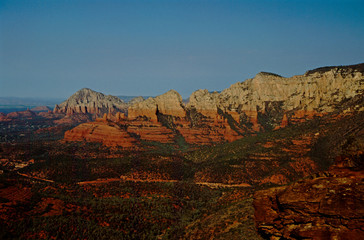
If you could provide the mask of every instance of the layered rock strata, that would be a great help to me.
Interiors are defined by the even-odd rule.
[[[87,88],[85,88],[78,91],[65,101],[58,105],[56,105],[53,111],[55,113],[64,113],[70,115],[77,113],[90,114],[94,114],[101,117],[105,113],[115,113],[120,111],[124,112],[128,105],[117,97],[109,95],[105,95]]]
[[[334,111],[341,102],[364,93],[364,64],[350,66],[321,68],[309,71],[302,75],[285,78],[275,74],[262,72],[251,79],[233,84],[230,88],[224,90],[220,93],[216,92],[211,93],[206,90],[198,90],[191,95],[186,106],[183,105],[180,95],[172,90],[160,96],[132,105],[129,109],[129,117],[133,119],[144,116],[156,122],[158,112],[164,114],[182,118],[189,112],[194,111],[206,117],[215,121],[222,115],[234,122],[237,128],[231,127],[236,130],[240,128],[244,133],[248,129],[254,131],[258,131],[269,128],[282,127],[286,126],[289,122],[293,123]]]
[[[67,141],[79,141],[100,142],[107,146],[119,146],[125,148],[136,148],[140,140],[149,141],[156,141],[164,143],[170,143],[174,142],[175,133],[156,121],[156,123],[152,123],[144,121],[131,121],[123,120],[116,123],[109,120],[106,115],[102,118],[96,119],[96,121],[81,124],[65,133],[64,140]]]
[[[281,128],[335,111],[342,103],[351,99],[356,96],[364,94],[364,64],[350,66],[340,67],[327,67],[309,71],[302,75],[285,78],[275,74],[261,72],[251,79],[234,84],[220,93],[201,90],[192,93],[187,104],[183,104],[182,97],[173,89],[159,96],[142,101],[138,99],[129,107],[127,116],[114,117],[118,108],[122,108],[122,103],[106,105],[99,103],[97,108],[90,108],[82,104],[92,104],[96,106],[96,102],[92,102],[88,97],[79,97],[92,95],[89,90],[85,90],[70,99],[85,99],[77,102],[77,108],[68,108],[73,100],[62,104],[62,111],[69,112],[95,112],[100,113],[107,108],[108,119],[117,122],[122,122],[127,119],[127,123],[133,133],[140,132],[142,137],[144,131],[153,133],[143,139],[168,142],[177,136],[181,136],[190,144],[209,144],[217,142],[233,141],[246,135],[261,131],[266,131]],[[161,134],[167,134],[168,136],[157,137],[158,130]]]
[[[130,136],[128,132],[114,123],[112,123],[101,119],[94,122],[90,122],[81,124],[73,129],[66,132],[64,137],[64,141],[81,141],[98,142],[102,143],[107,146],[120,146],[124,148],[136,148],[137,143],[136,139]]]

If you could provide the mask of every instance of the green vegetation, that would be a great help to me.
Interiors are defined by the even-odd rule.
[[[17,214],[30,217],[22,218],[8,222],[0,221],[1,225],[6,229],[1,233],[3,239],[9,238],[52,239],[145,239],[188,239],[194,232],[200,221],[210,215],[216,217],[220,214],[225,217],[239,215],[236,220],[242,219],[242,223],[239,228],[232,228],[240,234],[244,230],[243,225],[251,229],[255,228],[251,218],[246,216],[242,213],[234,212],[242,207],[250,207],[250,216],[252,212],[250,193],[243,197],[249,199],[239,203],[224,198],[232,190],[226,189],[212,189],[185,182],[169,183],[113,182],[108,184],[86,185],[81,186],[75,185],[43,184],[33,184],[32,189],[33,195],[26,207],[16,206]],[[235,235],[234,231],[228,234]]]
[[[0,239],[260,239],[255,230],[253,218],[254,210],[252,206],[253,193],[258,189],[276,185],[287,184],[309,174],[329,167],[336,156],[355,154],[363,148],[363,139],[362,135],[364,112],[335,119],[335,113],[278,130],[271,130],[273,125],[280,121],[280,103],[270,103],[270,110],[266,112],[272,121],[267,123],[266,130],[230,143],[198,147],[187,144],[183,137],[178,135],[173,143],[142,142],[143,150],[133,151],[120,148],[107,148],[98,143],[88,143],[84,142],[66,143],[33,139],[15,144],[7,143],[0,145],[1,159],[32,161],[28,166],[16,171],[7,171],[4,164],[1,168],[6,171],[0,176],[1,231]],[[240,131],[245,127],[244,119],[238,123],[230,115],[227,119],[230,125]],[[170,116],[159,114],[159,119],[167,127],[175,129]],[[352,167],[362,166],[363,156],[358,154],[352,158]],[[239,184],[248,183],[253,187],[226,187],[221,184]],[[202,117],[191,111],[188,115],[199,123]],[[216,185],[210,183],[221,183]]]

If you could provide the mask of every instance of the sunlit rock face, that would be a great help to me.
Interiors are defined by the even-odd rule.
[[[104,113],[110,113],[108,112],[114,113],[119,111],[123,111],[127,108],[127,104],[123,101],[117,97],[109,95],[105,95],[87,88],[85,88],[78,91],[65,101],[60,104],[55,106],[54,113],[65,113],[71,115],[75,113],[94,114],[101,117]]]
[[[220,106],[230,109],[238,109],[244,111],[253,111],[257,110],[263,112],[267,111],[267,103],[272,102],[279,102],[281,107],[284,111],[299,110],[322,112],[330,112],[334,110],[336,105],[340,103],[342,100],[350,98],[363,93],[364,89],[363,63],[358,65],[343,67],[335,67],[327,68],[322,70],[318,69],[309,71],[302,75],[285,78],[275,74],[267,73],[259,73],[253,78],[240,83],[233,84],[231,87],[222,91],[219,97]]]
[[[159,141],[170,142],[178,136],[182,136],[189,144],[209,144],[219,142],[233,141],[243,137],[247,134],[253,134],[260,131],[267,131],[281,128],[317,117],[323,116],[338,109],[342,103],[356,96],[364,94],[364,64],[352,65],[354,66],[320,68],[309,71],[302,75],[285,78],[275,74],[262,72],[258,74],[253,78],[242,82],[235,83],[220,93],[203,90],[198,90],[192,93],[187,104],[183,103],[182,98],[178,92],[171,90],[157,97],[144,100],[138,99],[130,104],[127,111],[127,116],[116,116],[117,112],[125,107],[125,103],[116,100],[110,96],[103,96],[88,89],[84,89],[56,108],[54,112],[85,112],[108,113],[108,119],[115,122],[126,120],[132,133],[137,133],[145,139]],[[159,131],[162,137],[157,137]],[[154,134],[148,134],[151,130]]]
[[[218,116],[217,112],[219,99],[219,93],[217,92],[210,93],[209,91],[205,89],[206,90],[198,90],[192,93],[189,99],[189,103],[187,105],[187,109],[194,109],[198,112],[207,117],[214,119]]]
[[[179,93],[174,90],[171,90],[161,95],[154,98],[150,98],[144,101],[136,103],[132,105],[128,108],[128,113],[129,119],[135,119],[138,117],[146,117],[153,121],[157,121],[157,117],[158,113],[165,115],[169,115],[177,117],[185,117],[186,115],[182,102],[182,98]]]

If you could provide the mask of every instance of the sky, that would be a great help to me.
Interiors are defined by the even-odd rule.
[[[251,78],[261,71],[271,72],[287,77],[302,74],[308,70],[324,66],[357,64],[364,62],[364,0],[289,0],[193,1],[173,0],[165,1],[60,0],[0,0],[0,97],[21,97],[66,98],[78,90],[85,87],[110,95],[151,96],[159,95],[171,89],[176,89],[185,99],[196,89],[221,90],[228,88],[231,84]]]

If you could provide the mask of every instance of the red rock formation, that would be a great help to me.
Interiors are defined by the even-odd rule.
[[[128,119],[133,120],[134,120],[141,117],[145,117],[149,119],[149,120],[153,122],[157,122],[157,106],[154,99],[152,98],[148,98],[148,99],[142,102],[138,102],[134,104],[128,108]]]
[[[64,113],[68,115],[71,115],[79,113],[96,115],[99,116],[105,113],[115,113],[119,111],[125,111],[128,105],[121,100],[117,97],[109,95],[105,95],[87,88],[85,88],[78,91],[65,101],[58,105],[56,105],[53,111],[55,113]]]
[[[353,171],[346,169],[333,169],[329,172],[325,173],[313,178],[307,178],[289,186],[274,188],[257,192],[254,199],[255,217],[256,225],[259,232],[267,238],[274,239],[359,239],[364,239],[364,186],[363,182],[364,178],[364,171]]]
[[[261,130],[262,128],[259,123],[258,120],[258,111],[253,111],[245,110],[241,112],[244,114],[245,114],[250,122],[251,123],[253,124],[252,129],[252,130],[257,132]]]
[[[132,148],[137,147],[138,140],[152,141],[156,141],[164,143],[173,143],[176,135],[173,131],[165,127],[161,123],[139,120],[129,121],[125,120],[121,120],[116,123],[109,121],[107,114],[104,114],[104,118],[97,118],[95,122],[84,123],[66,132],[64,139],[66,141],[79,141],[100,142],[108,146],[121,146],[127,148]]]
[[[128,115],[129,119],[133,120],[139,117],[146,117],[155,123],[157,120],[157,114],[160,113],[165,115],[169,115],[177,117],[185,117],[186,113],[182,105],[182,98],[175,90],[171,90],[161,95],[154,98],[150,98],[142,102],[138,102],[134,104],[128,108]]]
[[[137,148],[137,141],[129,135],[130,134],[116,124],[106,121],[98,121],[94,122],[84,123],[66,132],[64,138],[65,141],[84,141],[82,140],[93,142],[98,142],[102,143],[107,146],[120,146],[124,148]]]
[[[172,90],[155,98],[150,98],[142,102],[137,103],[128,108],[128,116],[129,120],[140,121],[144,117],[149,119],[149,129],[145,128],[148,124],[144,121],[140,126],[142,128],[139,135],[144,139],[157,139],[156,134],[158,131],[163,132],[169,136],[163,138],[163,141],[171,142],[176,135],[171,131],[167,133],[167,128],[162,129],[162,125],[158,123],[158,114],[162,114],[166,116],[171,116],[176,131],[184,137],[187,143],[194,144],[209,144],[219,142],[232,141],[237,139],[240,137],[238,133],[231,129],[231,127],[227,122],[227,120],[220,116],[217,111],[217,107],[212,95],[206,90],[201,90],[196,92],[191,96],[192,100],[189,106],[204,117],[199,120],[198,126],[192,126],[191,121],[187,119],[185,110],[184,109],[181,96],[176,91]],[[135,124],[131,121],[128,122],[133,126],[128,127],[128,131],[138,132],[138,130],[134,128]],[[151,125],[153,128],[153,134],[148,137],[142,132],[151,130]],[[234,119],[238,122],[240,117],[238,113],[231,111]],[[206,99],[207,103],[201,102],[201,100]],[[157,130],[158,126],[161,130]]]
[[[31,118],[36,116],[37,115],[33,112],[29,110],[25,110],[27,111],[12,112],[7,114],[7,118]]]
[[[12,120],[8,118],[7,115],[1,112],[0,113],[0,121],[10,121]]]
[[[137,135],[141,140],[150,141],[156,141],[164,143],[173,143],[176,135],[173,131],[167,128],[160,123],[158,122],[143,121],[141,120],[137,120],[133,121],[123,122],[127,127],[127,131],[130,133]]]
[[[306,121],[314,118],[315,117],[321,117],[325,115],[326,114],[325,112],[321,112],[321,113],[314,111],[298,110],[293,112],[295,113],[291,116],[290,121],[293,123],[305,122]]]
[[[191,127],[190,122],[182,120],[175,122],[177,131],[183,136],[187,143],[194,144],[202,145],[215,143],[222,142],[230,142],[238,139],[242,137],[238,133],[231,129],[230,125],[223,119],[214,119],[206,118],[200,126],[196,127]]]
[[[182,101],[182,97],[175,91],[171,90],[159,96],[142,101],[135,101],[128,109],[128,122],[120,114],[116,116],[117,108],[122,108],[126,104],[116,101],[113,97],[94,92],[89,89],[84,89],[80,91],[60,106],[56,106],[55,112],[66,112],[69,116],[78,113],[95,113],[100,116],[105,113],[107,120],[118,122],[126,121],[129,131],[138,135],[142,139],[147,140],[158,139],[164,142],[172,142],[177,133],[182,135],[189,144],[208,144],[227,141],[234,141],[243,135],[266,130],[282,128],[290,124],[302,122],[335,110],[341,101],[356,96],[364,91],[361,83],[363,79],[362,65],[344,67],[326,68],[321,71],[311,71],[305,75],[288,78],[284,78],[278,75],[269,73],[260,73],[255,77],[244,82],[234,84],[220,93],[203,90],[199,90],[191,94],[189,103],[185,105]],[[346,89],[337,93],[338,86]],[[164,136],[157,137],[158,132]]]

